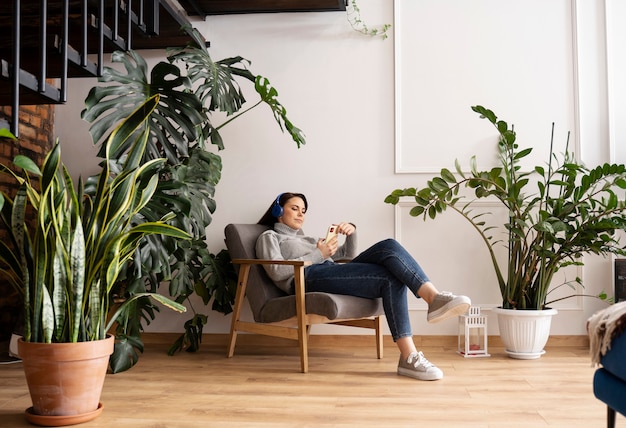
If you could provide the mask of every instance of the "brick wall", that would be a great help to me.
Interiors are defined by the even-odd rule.
[[[0,163],[8,165],[16,155],[20,154],[28,156],[40,165],[54,142],[53,132],[54,120],[54,105],[34,105],[32,106],[24,106],[20,108],[19,140],[0,139]],[[20,313],[22,309],[20,298],[8,281],[0,276],[0,342],[7,341],[16,325]],[[11,195],[16,183],[6,174],[0,174],[0,188]],[[11,108],[0,106],[0,117],[10,122]],[[0,230],[0,239],[5,240],[6,232],[3,226]]]

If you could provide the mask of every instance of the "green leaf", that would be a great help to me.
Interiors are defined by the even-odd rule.
[[[159,294],[151,294],[150,297],[151,297],[155,300],[171,309],[181,313],[186,312],[186,308],[185,306],[174,301]]]
[[[35,175],[40,176],[42,175],[40,170],[38,166],[29,158],[23,155],[18,155],[14,158],[13,162],[15,165]]]
[[[171,226],[167,224],[159,223],[151,223],[143,223],[133,227],[128,232],[128,234],[159,234],[168,236],[173,237],[179,239],[190,239],[191,237],[189,234],[175,227]]]
[[[501,133],[505,133],[508,129],[508,124],[504,121],[497,121],[496,126],[499,132]]]
[[[456,179],[455,177],[448,169],[444,168],[441,171],[441,176],[446,182],[451,183],[456,183]]]
[[[17,139],[8,129],[4,128],[0,128],[0,138],[6,138],[14,140],[18,140]]]
[[[71,301],[71,305],[74,316],[71,327],[71,333],[70,342],[78,342],[78,336],[83,317],[83,298],[85,290],[85,245],[82,224],[79,220],[76,225],[72,241],[70,254],[71,272],[71,287],[70,291]]]
[[[481,117],[486,118],[492,123],[495,124],[497,119],[495,115],[492,111],[487,109],[482,106],[477,105],[472,107],[472,110],[478,113],[480,113]]]
[[[446,181],[443,179],[439,177],[434,177],[429,183],[429,187],[438,192],[447,190],[449,187]]]
[[[126,144],[129,141],[132,148],[132,142],[131,137],[137,128],[144,123],[159,103],[160,97],[158,94],[149,98],[142,104],[135,109],[132,114],[123,120],[122,123],[113,130],[105,146],[105,158],[110,159],[114,156],[118,156],[123,152],[127,151]]]
[[[518,160],[523,158],[530,154],[532,152],[532,148],[526,148],[528,149],[521,150],[521,151],[516,153],[513,157],[514,160]]]
[[[110,365],[112,373],[118,373],[129,369],[136,364],[139,358],[137,351],[143,352],[144,347],[143,344],[139,338],[133,338],[128,336],[118,335],[114,347],[114,351],[110,359]]]
[[[459,159],[455,159],[455,168],[457,173],[461,178],[465,179],[465,175],[464,175],[460,164],[458,160]]]
[[[400,198],[394,195],[388,195],[384,200],[385,203],[396,205],[398,203],[399,203]]]
[[[67,314],[66,308],[67,300],[66,287],[69,281],[68,278],[67,267],[63,260],[63,251],[64,251],[62,239],[56,239],[56,250],[54,255],[53,264],[52,300],[52,305],[54,309],[55,324],[61,328],[56,329],[55,338],[57,342],[63,342],[63,332],[61,327],[65,325]]]
[[[423,214],[425,210],[425,208],[421,206],[416,206],[412,208],[409,213],[411,216],[415,217],[419,216]]]
[[[55,316],[51,299],[47,288],[45,284],[41,287],[43,299],[42,310],[42,315],[41,320],[42,322],[43,340],[44,343],[52,343],[52,339],[54,331]]]
[[[306,144],[305,136],[301,130],[291,124],[286,115],[287,111],[277,99],[278,94],[276,89],[272,87],[268,79],[262,76],[257,76],[255,80],[255,89],[260,96],[262,101],[266,103],[272,110],[275,118],[281,129],[285,129],[289,132],[293,139],[297,144],[298,148],[302,145]]]
[[[474,175],[478,175],[476,159],[475,155],[470,158],[470,170]]]

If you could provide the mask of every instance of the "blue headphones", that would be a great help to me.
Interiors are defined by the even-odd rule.
[[[276,217],[277,218],[282,217],[284,213],[284,209],[283,208],[280,204],[280,198],[282,197],[283,193],[282,193],[278,195],[276,199],[272,205],[271,212],[272,216]]]

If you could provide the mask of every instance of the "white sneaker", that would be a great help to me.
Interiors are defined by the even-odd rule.
[[[471,305],[471,300],[466,296],[457,296],[448,292],[440,292],[429,305],[427,316],[427,321],[430,323],[435,323],[457,316],[467,313]]]
[[[421,380],[428,381],[443,379],[443,372],[437,367],[431,363],[426,359],[421,351],[419,352],[413,352],[406,361],[400,356],[397,372],[400,375],[406,376]]]

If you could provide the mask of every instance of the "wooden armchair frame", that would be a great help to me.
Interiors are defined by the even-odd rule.
[[[231,261],[239,267],[238,283],[233,311],[227,357],[232,357],[234,353],[238,332],[246,332],[297,340],[299,345],[301,365],[301,371],[305,374],[308,370],[308,338],[312,324],[334,324],[373,329],[375,330],[377,356],[380,360],[383,356],[382,319],[381,315],[366,318],[346,319],[336,319],[332,320],[324,316],[306,313],[306,296],[305,289],[304,268],[312,263],[303,261],[291,260],[235,259]],[[280,264],[293,266],[294,272],[294,282],[296,306],[296,316],[283,321],[272,323],[263,323],[243,321],[240,318],[248,281],[250,270],[254,265],[264,265],[266,264]]]

